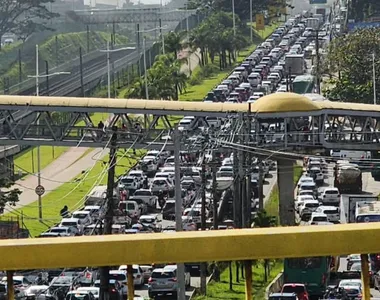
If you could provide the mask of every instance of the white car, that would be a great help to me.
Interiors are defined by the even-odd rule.
[[[321,201],[323,204],[324,205],[339,205],[340,201],[340,193],[338,189],[336,188],[327,188],[325,189],[324,189],[321,195]]]
[[[143,272],[139,265],[134,265],[132,266],[133,270],[134,286],[136,286],[140,287],[144,285],[144,279]],[[127,271],[127,265],[122,265],[119,267],[119,271]]]
[[[153,195],[153,193],[148,189],[138,189],[140,190],[136,190],[131,198],[129,199],[138,198],[144,201],[147,205],[151,207],[156,208],[157,198],[157,196]]]
[[[119,182],[119,186],[120,190],[122,188],[128,190],[136,190],[140,188],[140,181],[137,177],[131,176],[124,176],[126,177],[122,177]]]
[[[300,210],[299,209],[301,205],[302,205],[304,201],[311,200],[317,200],[313,197],[315,196],[309,195],[301,195],[297,196],[295,203],[295,207],[296,211],[300,213]]]
[[[151,185],[151,190],[153,194],[158,194],[160,190],[161,191],[168,194],[172,197],[174,194],[174,187],[172,183],[166,178],[162,177],[156,177],[158,178],[154,178]]]
[[[131,170],[128,174],[128,176],[133,177],[134,177],[138,180],[139,188],[141,188],[143,184],[144,178],[144,172],[141,170]]]
[[[79,232],[80,235],[82,233],[84,228],[79,219],[75,218],[63,218],[58,226],[59,227],[72,227],[76,228]]]
[[[92,293],[95,299],[99,299],[100,289],[99,287],[80,287],[76,289],[78,290],[76,291],[86,291]]]
[[[158,167],[158,162],[155,156],[146,156],[140,161],[140,165],[143,172],[149,174],[153,174],[157,171]]]
[[[63,227],[54,227],[49,230],[50,233],[56,233],[62,236],[75,236],[79,234],[79,230],[75,227],[65,227],[61,226]]]
[[[316,211],[319,206],[319,202],[316,200],[306,200],[300,205],[299,210],[301,215],[307,213],[311,213]]]
[[[342,288],[351,287],[353,286],[360,287],[362,286],[362,282],[361,279],[344,279],[339,282],[338,288]]]
[[[46,298],[46,294],[49,288],[49,286],[45,285],[32,285],[25,289],[25,296],[31,299],[32,298],[36,300],[45,300]],[[17,300],[17,297],[16,298]]]
[[[185,287],[190,287],[191,283],[191,276],[189,271],[185,269]],[[169,271],[176,271],[177,269],[177,265],[166,265],[163,269],[164,271],[168,270]]]
[[[312,177],[306,176],[302,176],[299,180],[297,185],[298,187],[299,189],[300,187],[303,183],[309,183],[307,182],[314,183],[314,179]]]
[[[79,219],[82,225],[85,226],[89,225],[93,223],[93,221],[91,217],[91,213],[88,211],[83,210],[81,211],[76,211],[72,213],[72,218],[76,218]]]
[[[340,220],[340,215],[339,208],[334,206],[326,206],[322,205],[317,208],[316,212],[323,213],[327,215],[329,222],[338,223]]]
[[[326,214],[314,212],[311,215],[309,222],[309,225],[313,225],[320,222],[328,222],[328,219]]]

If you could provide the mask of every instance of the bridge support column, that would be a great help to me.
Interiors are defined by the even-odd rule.
[[[291,226],[295,225],[294,204],[294,192],[293,173],[293,169],[294,161],[289,159],[281,159],[277,161],[277,166],[278,180],[277,180],[279,192],[279,208],[280,226]]]

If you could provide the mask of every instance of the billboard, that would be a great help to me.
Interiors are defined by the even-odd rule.
[[[262,14],[256,14],[256,30],[264,30],[265,28],[265,24],[264,15]]]

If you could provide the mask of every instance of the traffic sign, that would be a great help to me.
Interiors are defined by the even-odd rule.
[[[41,185],[38,185],[35,189],[35,191],[38,196],[42,196],[45,192],[45,188]]]
[[[264,15],[262,14],[256,14],[256,30],[264,30],[265,28],[265,24]]]

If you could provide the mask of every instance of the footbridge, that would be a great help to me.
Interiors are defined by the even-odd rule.
[[[223,103],[189,102],[132,99],[109,99],[56,97],[0,96],[0,119],[4,120],[0,127],[0,145],[41,145],[74,146],[78,145],[86,147],[104,147],[109,139],[113,126],[117,126],[119,135],[118,144],[122,147],[129,147],[138,137],[138,145],[157,147],[165,143],[171,148],[172,142],[166,137],[157,138],[162,129],[170,130],[183,116],[195,116],[197,125],[208,126],[207,117],[215,117],[232,119],[242,115],[250,116],[252,124],[249,144],[260,149],[281,149],[290,150],[321,149],[378,150],[379,134],[380,107],[373,105],[313,100],[306,96],[290,93],[277,93],[261,98],[252,105],[245,103],[239,104]],[[92,121],[93,113],[105,113],[110,114],[107,130],[101,129]],[[15,119],[12,114],[16,111],[22,111],[33,116],[27,119]],[[136,116],[146,115],[145,121],[136,126]],[[175,122],[171,116],[177,116]]]

